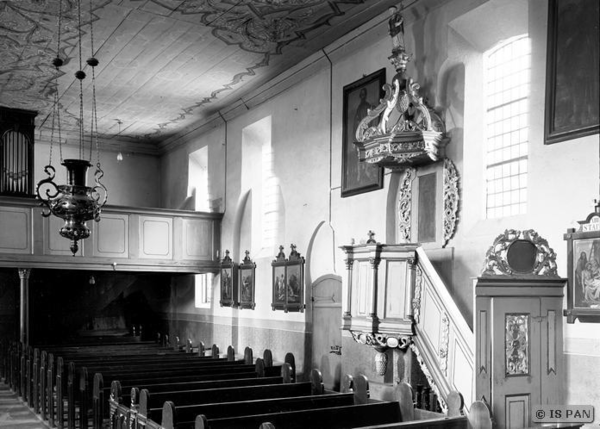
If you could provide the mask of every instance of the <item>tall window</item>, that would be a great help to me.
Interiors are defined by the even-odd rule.
[[[212,289],[214,274],[210,273],[204,274],[198,274],[194,276],[195,282],[195,308],[210,308],[212,300]]]
[[[279,194],[279,180],[275,174],[274,167],[274,153],[272,143],[272,119],[270,115],[242,129],[242,158],[244,162],[242,166],[242,185],[252,190],[252,200],[251,243],[241,243],[242,247],[246,244],[253,254],[255,258],[260,256],[257,252],[265,252],[270,256],[275,249],[278,233],[280,229],[281,205]]]
[[[195,196],[195,205],[194,210],[199,211],[210,211],[210,203],[211,199],[208,172],[208,147],[204,147],[188,155],[189,156],[188,171],[188,196]]]
[[[527,193],[529,118],[530,69],[530,39],[525,35],[503,43],[486,53],[486,139],[487,146],[486,167],[486,218],[494,218],[522,214],[526,213]]]

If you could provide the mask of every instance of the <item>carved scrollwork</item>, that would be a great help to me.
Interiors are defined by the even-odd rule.
[[[428,382],[431,388],[436,395],[440,406],[444,412],[447,412],[447,405],[442,396],[439,389],[432,376],[431,373],[426,365],[422,356],[419,350],[413,342],[410,346],[416,357],[420,367]]]
[[[456,229],[459,200],[459,195],[458,184],[459,180],[458,173],[454,164],[450,159],[446,158],[444,161],[444,177],[443,175],[444,185],[443,197],[444,203],[444,215],[443,219],[444,223],[444,239],[442,245],[444,248],[452,237]]]
[[[412,344],[412,340],[410,336],[398,336],[379,333],[375,333],[358,331],[350,331],[354,341],[360,344],[367,345],[377,349],[397,348],[401,350],[405,350]]]
[[[423,274],[421,269],[417,264],[416,269],[415,287],[414,296],[412,303],[413,311],[413,317],[416,323],[418,324],[420,320],[420,311],[422,290]]]
[[[514,276],[539,276],[558,277],[555,252],[549,247],[548,242],[532,229],[523,231],[509,229],[497,236],[492,245],[486,253],[485,265],[481,276],[509,275]]]
[[[449,320],[446,314],[444,314],[441,321],[442,325],[442,333],[440,343],[439,356],[440,368],[446,377],[447,375],[448,361],[449,339]]]

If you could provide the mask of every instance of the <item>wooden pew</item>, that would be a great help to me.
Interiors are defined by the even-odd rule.
[[[314,409],[307,410],[242,416],[213,419],[208,419],[203,414],[197,417],[195,423],[195,429],[255,429],[265,422],[269,422],[275,426],[290,429],[320,428],[335,429],[346,429],[352,427],[359,427],[374,423],[378,424],[396,422],[401,420],[399,404],[393,402],[379,402],[373,403]]]
[[[438,428],[461,429],[469,429],[469,423],[466,416],[461,415],[462,405],[462,396],[455,391],[450,394],[448,402],[449,411],[448,415],[441,415],[437,413],[429,412],[422,413],[423,420],[414,420],[421,411],[414,409],[412,398],[412,389],[405,382],[396,387],[396,395],[400,400],[396,402],[390,402],[370,401],[364,404],[297,411],[247,415],[238,417],[210,418],[205,415],[197,416],[194,429],[253,429],[257,428],[268,429],[284,428],[289,429],[296,429],[308,427],[319,427],[331,429],[345,429],[349,428],[374,429]]]
[[[109,383],[114,379],[134,380],[178,376],[193,376],[210,373],[217,371],[235,373],[242,373],[254,371],[254,366],[246,364],[243,360],[231,361],[224,359],[209,359],[197,357],[190,359],[186,357],[180,360],[167,359],[163,362],[153,359],[146,363],[142,360],[135,358],[131,361],[124,360],[115,365],[110,362],[102,360],[98,362],[86,361],[87,366],[79,368],[79,375],[74,374],[77,370],[73,362],[69,362],[67,390],[68,426],[72,427],[75,416],[73,411],[76,407],[76,401],[79,406],[79,424],[81,429],[85,429],[88,424],[88,413],[93,404],[93,393],[90,389],[90,384],[88,380],[88,374],[101,371],[102,378]],[[59,416],[59,427],[63,426]],[[78,390],[76,386],[76,380],[78,380]],[[93,362],[93,367],[89,364]]]
[[[148,428],[182,429],[187,428],[193,428],[196,416],[200,414],[214,418],[229,417],[268,413],[333,407],[354,404],[357,396],[366,395],[366,392],[352,392],[324,394],[324,390],[321,373],[317,370],[313,369],[310,376],[311,390],[311,395],[305,396],[298,396],[281,398],[253,399],[229,402],[216,402],[205,404],[198,404],[176,407],[172,401],[166,401],[163,406],[162,415],[162,421],[161,426],[151,420],[147,421]],[[289,363],[284,365],[289,367]]]
[[[155,370],[161,366],[161,362],[165,361],[168,363],[152,374],[153,375],[161,371],[171,370],[174,366],[184,367],[187,374],[193,373],[195,364],[189,365],[192,360],[196,362],[201,360],[215,362],[214,360],[187,355],[154,345],[147,347],[143,354],[137,353],[145,347],[134,346],[134,353],[128,355],[127,351],[131,351],[132,347],[127,344],[126,351],[121,350],[119,354],[110,360],[110,354],[106,354],[108,347],[103,347],[100,356],[88,353],[96,347],[76,347],[74,362],[64,362],[62,355],[57,358],[56,371],[56,420],[58,428],[64,428],[64,398],[66,398],[67,406],[67,417],[68,427],[74,427],[75,411],[75,401],[80,402],[83,397],[82,413],[80,413],[80,423],[87,427],[87,420],[82,417],[87,415],[88,405],[92,396],[89,386],[86,367],[77,368],[75,362],[95,365],[94,369],[103,368],[135,368],[139,369],[154,366]],[[46,391],[46,403],[54,402],[54,398],[48,399],[53,395],[49,382]],[[47,406],[48,420],[54,420],[54,409]],[[31,385],[40,387],[39,380],[35,380]],[[172,369],[173,373],[180,370]],[[69,404],[74,404],[70,408]]]
[[[126,406],[123,401],[122,393],[121,380],[116,380],[111,383],[111,390],[109,402],[110,411],[109,416],[112,426],[117,427],[120,423],[129,426],[129,422],[136,418],[138,413],[138,401],[136,400],[139,395],[139,389],[132,389],[131,402],[131,406]],[[229,372],[205,374],[202,378],[196,376],[198,381],[213,381],[217,380],[224,385],[221,387],[227,387],[230,379],[239,378],[243,373],[237,374],[229,370]],[[138,379],[136,384],[141,387],[145,384],[154,383],[165,384],[167,385],[183,381],[176,376],[171,375],[161,379],[150,380]],[[293,368],[288,364],[284,364],[271,367],[279,369],[279,376],[285,384],[291,382],[291,374],[295,372],[295,368]],[[262,359],[258,358],[254,366],[256,370],[250,376],[255,379],[265,377],[264,363]],[[246,347],[244,354],[246,361],[252,361],[252,349]],[[164,386],[159,388],[160,391],[171,390],[176,390],[174,386],[171,388]],[[233,355],[233,348],[229,349],[228,354],[232,359]],[[264,384],[262,381],[250,384]],[[133,381],[128,380],[129,384]]]
[[[249,398],[256,399],[288,398],[292,397],[322,394],[322,384],[316,385],[310,381],[301,383],[290,383],[263,385],[256,386],[228,387],[215,388],[207,390],[175,391],[151,393],[146,389],[141,390],[138,410],[136,419],[143,425],[151,419],[155,421],[161,421],[163,406],[166,401],[170,401],[180,405],[191,405],[212,403],[244,401]]]

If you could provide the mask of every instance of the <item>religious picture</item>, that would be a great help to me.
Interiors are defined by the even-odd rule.
[[[579,307],[600,309],[600,239],[588,239],[586,240],[578,240],[574,243],[573,256],[575,260],[573,264],[574,270],[573,276],[574,300],[575,307]]]
[[[569,228],[563,238],[567,241],[568,259],[568,277],[569,283],[567,293],[567,307],[564,312],[568,323],[573,323],[577,320],[584,323],[600,323],[600,202],[594,212],[590,213],[586,219],[578,222],[579,228]]]
[[[285,266],[278,266],[280,267],[275,267],[273,271],[274,275],[273,296],[273,303],[284,304],[286,300],[286,286],[287,284],[285,276]]]
[[[377,107],[384,94],[382,89],[385,82],[385,68],[344,87],[343,110],[342,175],[341,197],[345,197],[382,188],[383,184],[383,168],[360,161],[360,155],[358,147],[354,143],[356,139],[356,131],[362,119],[366,117],[369,110]],[[375,126],[378,122],[377,117],[368,125]]]
[[[220,272],[221,276],[221,292],[220,305],[234,307],[237,305],[237,289],[238,291],[236,275],[237,273],[236,265],[229,256],[229,251],[226,251],[226,255],[221,262],[221,268]]]
[[[289,259],[286,259],[283,250],[283,246],[280,246],[280,251],[276,259],[272,261],[273,273],[273,293],[272,310],[282,310],[286,312],[293,311],[304,312],[304,290],[303,281],[304,259],[296,250],[296,246],[292,244]]]
[[[238,267],[238,274],[239,284],[238,288],[240,297],[239,304],[239,308],[244,309],[255,309],[255,273],[256,265],[249,256],[249,251],[247,251],[242,263]]]
[[[302,297],[300,295],[301,290],[300,283],[301,276],[300,271],[301,265],[295,265],[287,267],[287,294],[288,292],[287,301],[289,303],[296,303],[300,302]]]

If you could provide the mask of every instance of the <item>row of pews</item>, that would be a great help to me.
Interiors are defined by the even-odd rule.
[[[297,380],[294,354],[287,353],[281,363],[274,362],[271,350],[265,350],[261,357],[254,357],[252,349],[247,346],[239,356],[230,345],[222,355],[215,344],[207,350],[201,341],[195,348],[189,341],[182,345],[176,338],[172,346],[164,336],[159,342],[105,342],[101,344],[75,344],[67,346],[46,346],[42,349],[25,347],[18,343],[0,345],[0,375],[49,426],[68,429],[140,428],[157,429],[221,429],[370,428],[492,428],[488,409],[482,401],[472,404],[469,415],[464,415],[462,396],[454,391],[447,399],[447,413],[438,413],[415,409],[413,389],[406,383],[399,383],[395,388],[397,401],[378,401],[369,398],[368,379],[363,376],[344,376],[340,393],[324,389],[320,372],[314,368],[306,381]]]

